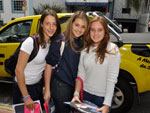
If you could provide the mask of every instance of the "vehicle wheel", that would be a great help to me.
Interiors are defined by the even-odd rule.
[[[133,91],[131,86],[125,79],[121,78],[118,80],[118,83],[116,85],[113,98],[112,108],[111,113],[127,113],[129,111],[133,104],[134,99],[133,95]]]

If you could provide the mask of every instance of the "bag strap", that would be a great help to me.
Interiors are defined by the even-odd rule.
[[[37,51],[38,54],[39,48],[39,44],[37,42],[36,36],[32,39],[34,39]]]
[[[29,62],[34,59],[37,54],[39,50],[39,45],[37,39],[38,41],[37,35],[32,35],[31,37],[33,40],[33,49],[30,55],[28,62]]]
[[[81,82],[81,86],[80,95],[81,100],[83,100],[83,82],[82,78],[79,77],[75,78]]]

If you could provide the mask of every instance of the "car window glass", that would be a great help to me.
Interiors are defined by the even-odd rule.
[[[66,22],[67,22],[67,20],[71,17],[69,16],[65,16],[60,18],[59,19],[60,24],[62,24]]]
[[[132,52],[137,55],[145,57],[150,57],[150,48],[145,44],[132,44],[131,49]],[[144,61],[144,60],[143,59],[143,61]],[[146,60],[145,59],[145,61],[146,61]],[[147,60],[147,62],[148,62],[148,61]]]
[[[65,30],[67,23],[67,22],[70,17],[71,16],[65,16],[60,18],[59,17],[59,21],[61,25],[61,31],[63,32]]]
[[[8,26],[0,32],[0,42],[3,43],[11,43],[23,41],[25,38],[29,36],[30,30],[32,23],[32,21],[30,20],[28,21],[24,21],[18,22],[14,24],[12,24]]]

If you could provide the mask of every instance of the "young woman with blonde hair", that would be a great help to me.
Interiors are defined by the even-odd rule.
[[[61,41],[57,41],[59,40],[59,38],[53,46],[52,44],[49,52],[46,58],[47,65],[46,66],[45,75],[46,79],[45,84],[45,92],[46,92],[44,97],[45,101],[49,102],[50,97],[52,97],[55,105],[56,111],[56,113],[68,113],[71,111],[70,110],[69,106],[65,106],[64,102],[67,101],[71,101],[73,94],[75,85],[75,81],[77,74],[79,60],[80,54],[80,50],[82,46],[82,42],[84,34],[88,26],[88,18],[85,13],[86,12],[80,11],[78,11],[74,13],[68,21],[68,22],[65,32],[64,30],[65,43],[65,47],[62,56],[60,60],[60,49]],[[50,81],[50,79],[52,70],[52,67],[56,65],[57,63],[58,65],[58,66],[53,74],[53,76]],[[50,88],[51,86],[51,90],[50,92]],[[58,63],[59,61],[59,65]]]

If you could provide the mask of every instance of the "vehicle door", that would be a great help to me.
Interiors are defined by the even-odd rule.
[[[0,76],[3,77],[10,76],[6,71],[5,73],[4,64],[5,59],[9,58],[14,52],[20,43],[18,43],[24,40],[28,37],[30,33],[30,29],[32,24],[32,20],[25,20],[27,21],[23,21],[15,22],[11,24],[10,24],[0,31]]]

